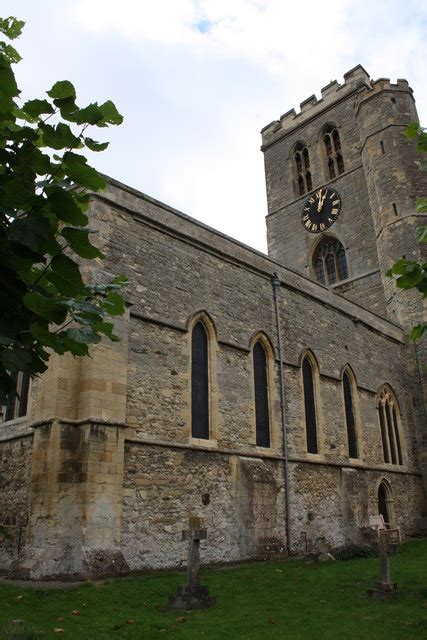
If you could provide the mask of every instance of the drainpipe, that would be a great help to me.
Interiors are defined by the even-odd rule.
[[[281,419],[283,442],[284,468],[284,475],[285,483],[284,487],[285,497],[285,514],[286,542],[288,555],[291,554],[292,541],[291,534],[290,511],[289,484],[289,472],[288,457],[287,434],[285,408],[284,381],[283,357],[282,339],[279,308],[279,302],[280,280],[275,272],[270,280],[272,284],[275,309],[276,325],[278,347],[279,369]]]

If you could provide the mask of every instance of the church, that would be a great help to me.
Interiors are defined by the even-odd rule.
[[[360,64],[322,89],[320,99],[313,95],[262,130],[268,206],[267,226],[267,256],[112,178],[106,190],[91,196],[90,225],[97,230],[96,242],[107,258],[84,266],[87,276],[103,283],[122,273],[128,276],[125,315],[116,321],[117,344],[106,341],[92,349],[90,358],[52,355],[48,371],[35,381],[19,380],[21,397],[3,408],[0,429],[0,522],[12,536],[0,544],[0,570],[29,579],[78,579],[184,566],[187,552],[181,536],[190,516],[199,516],[209,533],[201,548],[201,563],[219,563],[337,549],[362,543],[371,517],[379,514],[405,537],[426,528],[427,441],[424,408],[426,350],[408,340],[411,327],[421,321],[423,309],[419,292],[399,290],[386,272],[398,258],[420,259],[420,248],[415,239],[415,228],[425,222],[415,208],[416,197],[427,192],[427,172],[421,172],[414,142],[403,137],[404,126],[418,119],[412,91],[406,80],[372,79]]]

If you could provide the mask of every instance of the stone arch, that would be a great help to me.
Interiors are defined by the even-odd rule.
[[[394,503],[393,493],[389,481],[383,477],[376,483],[375,490],[375,495],[377,511],[378,514],[383,516],[385,522],[388,527],[393,527],[395,522]]]
[[[328,233],[323,235],[312,244],[309,254],[309,261],[311,277],[318,282],[327,286],[331,286],[349,278],[349,274],[348,257],[347,252],[342,242],[335,234]]]
[[[390,384],[384,383],[379,388],[377,394],[377,400],[378,420],[383,452],[384,463],[403,465],[406,457],[406,446],[401,414],[399,403],[397,397]]]

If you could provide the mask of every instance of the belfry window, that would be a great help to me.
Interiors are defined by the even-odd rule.
[[[307,453],[318,453],[317,432],[317,425],[316,412],[313,367],[309,357],[307,356],[303,359],[302,366],[304,396],[304,403],[305,415],[306,431]]]
[[[352,384],[349,374],[345,371],[343,375],[343,387],[345,410],[346,424],[347,430],[348,448],[349,458],[358,458],[358,451],[356,433],[355,417]]]
[[[269,409],[268,392],[268,381],[267,358],[265,350],[260,341],[257,341],[253,349],[253,364],[254,380],[255,402],[256,436],[256,445],[263,447],[270,447]]]
[[[403,465],[403,460],[400,435],[399,430],[398,412],[396,398],[389,387],[386,385],[380,390],[378,407],[384,462],[389,463]]]
[[[294,165],[296,172],[297,194],[295,195],[300,196],[312,190],[312,179],[311,175],[309,153],[307,148],[304,143],[300,142],[296,144],[294,151]]]
[[[209,367],[208,336],[204,325],[200,320],[194,327],[192,333],[191,375],[191,403],[192,437],[204,439],[209,439]]]
[[[332,179],[344,172],[344,163],[341,148],[341,144],[338,129],[333,125],[328,124],[324,127],[322,136],[326,158],[327,172],[329,178]]]
[[[328,237],[324,237],[317,246],[313,256],[312,267],[313,273],[318,283],[331,285],[337,282],[348,278],[348,268],[345,250],[341,242],[334,238]]]
[[[12,376],[13,380],[16,385],[16,393],[14,390],[8,394],[7,402],[6,406],[2,407],[0,405],[0,421],[8,421],[16,418],[25,416],[27,413],[30,379],[28,374],[20,372],[20,373],[15,372]]]

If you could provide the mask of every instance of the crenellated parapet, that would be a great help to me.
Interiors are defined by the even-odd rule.
[[[269,145],[284,134],[305,123],[329,107],[338,100],[362,88],[370,89],[372,85],[368,73],[360,64],[344,74],[344,84],[339,84],[335,79],[321,89],[321,98],[319,99],[313,94],[300,103],[300,110],[298,113],[293,109],[289,110],[281,116],[279,120],[272,122],[261,130],[263,145]]]
[[[263,147],[269,145],[286,134],[318,115],[338,101],[353,93],[357,94],[356,110],[365,99],[370,98],[383,91],[404,91],[413,93],[406,79],[397,79],[396,83],[392,83],[389,78],[381,78],[375,81],[370,80],[368,72],[360,64],[344,74],[344,84],[339,84],[335,79],[321,89],[321,98],[319,99],[313,94],[300,103],[299,113],[292,109],[283,114],[279,120],[272,122],[261,130]]]

